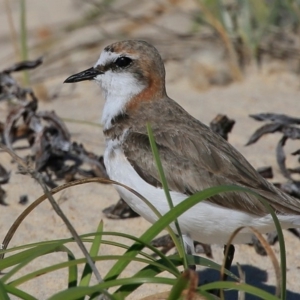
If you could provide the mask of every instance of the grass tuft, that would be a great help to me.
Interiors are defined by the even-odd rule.
[[[199,192],[189,197],[184,201],[174,207],[171,198],[171,209],[164,215],[159,217],[157,221],[139,237],[113,232],[105,232],[101,221],[96,232],[79,236],[81,243],[91,244],[87,257],[76,257],[69,249],[68,243],[75,243],[74,238],[42,242],[6,249],[11,238],[16,232],[18,227],[30,212],[46,199],[51,197],[59,191],[80,184],[95,182],[116,184],[124,187],[151,206],[150,202],[145,199],[135,191],[117,182],[99,178],[90,178],[66,184],[45,193],[27,208],[12,226],[3,242],[4,249],[0,251],[0,269],[4,274],[0,280],[0,293],[1,299],[9,299],[9,295],[15,295],[22,298],[31,300],[36,298],[21,289],[20,285],[48,273],[64,269],[68,270],[67,284],[64,289],[53,295],[48,299],[55,300],[65,299],[69,300],[82,299],[86,296],[97,297],[101,294],[101,299],[124,299],[131,295],[138,287],[144,284],[162,284],[170,286],[170,292],[168,296],[170,300],[177,299],[179,294],[191,297],[197,294],[203,295],[209,299],[216,299],[208,292],[212,290],[230,289],[244,292],[263,299],[279,300],[280,298],[256,287],[247,284],[222,266],[206,258],[193,255],[165,255],[151,245],[151,241],[161,232],[177,220],[179,216],[197,204],[204,200],[220,193],[233,192],[243,192],[255,194],[270,211],[277,229],[279,238],[281,255],[281,265],[279,273],[279,264],[270,248],[265,248],[272,260],[275,267],[279,291],[281,287],[281,299],[285,299],[286,291],[286,270],[284,241],[281,228],[276,215],[268,203],[253,191],[237,186],[223,186],[213,187]],[[189,263],[219,270],[221,274],[225,273],[235,281],[231,282],[220,281],[206,284],[198,287],[195,273],[189,270],[181,273],[179,269],[185,268]],[[26,265],[31,264],[35,259],[58,251],[65,252],[67,259],[63,262],[56,263],[54,260],[52,265],[21,276],[20,273]],[[93,285],[90,281],[94,269],[88,261],[88,256],[93,262],[112,260],[116,262],[99,283]],[[98,255],[101,243],[126,250],[123,255]],[[160,177],[165,180],[161,163],[150,126],[148,126],[149,136]],[[127,266],[133,262],[139,262],[145,265],[142,269],[129,277],[119,278]],[[124,237],[131,241],[131,245],[110,241],[105,237],[115,237],[117,236]],[[145,252],[145,247],[157,253],[159,258],[154,258]],[[21,160],[12,151],[7,152],[26,169]],[[79,274],[77,267],[84,263],[83,273]],[[179,242],[178,249],[184,252],[184,247]],[[164,188],[167,196],[169,192],[165,183]],[[34,171],[26,170],[29,174],[33,175]],[[109,292],[111,288],[115,288],[113,292]],[[164,271],[167,275],[161,276]],[[100,273],[106,273],[102,269]],[[260,235],[256,233],[260,240]]]

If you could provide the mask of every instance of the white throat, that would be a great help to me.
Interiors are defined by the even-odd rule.
[[[108,129],[111,125],[112,119],[124,111],[126,104],[135,96],[141,92],[144,88],[144,86],[138,83],[134,76],[129,73],[116,73],[109,70],[102,75],[98,75],[95,79],[100,85],[102,89],[104,96],[105,100],[105,104],[103,110],[102,119],[101,119],[104,129]]]
[[[102,117],[101,121],[105,129],[111,128],[111,123],[114,117],[115,117],[121,113],[124,112],[126,104],[135,96],[141,92],[145,87],[145,86],[138,81],[130,71],[126,72],[125,70],[122,72],[114,72],[111,70],[107,70],[104,74],[98,75],[94,80],[101,86],[105,100]],[[118,54],[104,51],[101,55],[96,65],[106,65],[110,61],[115,59],[120,56]]]

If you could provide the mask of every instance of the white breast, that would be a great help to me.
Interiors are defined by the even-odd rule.
[[[203,201],[198,204],[180,216],[179,221],[182,233],[188,235],[194,240],[210,244],[225,244],[233,231],[240,226],[252,226],[264,233],[274,230],[274,226],[271,216],[259,217],[238,211],[224,208],[205,201]],[[111,179],[119,182],[130,187],[142,195],[155,206],[162,215],[169,211],[169,207],[163,190],[155,187],[144,181],[136,172],[126,158],[123,152],[119,141],[113,141],[109,140],[104,155],[104,161],[108,174]],[[152,211],[142,200],[124,188],[115,186],[120,195],[128,204],[134,210],[151,223],[153,223],[158,219]],[[234,243],[246,243],[251,241],[252,232],[248,229],[245,230],[235,238]],[[187,198],[185,194],[171,191],[171,195],[174,206]],[[282,225],[286,228],[291,227],[291,222],[295,220],[295,216],[281,216]]]

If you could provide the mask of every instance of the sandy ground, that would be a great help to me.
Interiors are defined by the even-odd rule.
[[[40,109],[54,110],[60,117],[99,123],[101,112],[104,102],[99,89],[94,83],[86,82],[70,86],[61,83],[69,75],[92,66],[97,59],[101,49],[112,41],[124,38],[145,38],[155,42],[155,32],[159,31],[157,27],[162,26],[173,30],[175,22],[181,22],[179,32],[189,28],[188,18],[194,7],[188,0],[183,7],[181,0],[175,8],[169,6],[167,0],[154,3],[167,3],[164,7],[166,13],[159,17],[150,24],[135,24],[125,16],[116,19],[105,16],[101,26],[88,26],[77,31],[63,34],[59,29],[81,17],[80,1],[47,1],[27,0],[27,16],[31,51],[30,58],[34,58],[40,55],[45,55],[45,64],[38,69],[32,72],[33,85],[41,100]],[[272,165],[275,175],[275,180],[282,180],[275,162],[275,147],[280,135],[267,136],[260,142],[250,147],[244,146],[250,135],[260,124],[250,119],[249,114],[263,112],[274,112],[297,116],[300,108],[299,100],[300,92],[299,78],[284,69],[281,65],[273,64],[259,71],[254,68],[247,71],[243,80],[224,87],[211,87],[203,91],[197,89],[190,79],[198,74],[191,74],[190,58],[198,54],[192,43],[172,39],[172,44],[164,39],[164,34],[169,35],[161,30],[155,44],[166,59],[172,53],[184,58],[166,62],[168,94],[194,116],[207,124],[220,112],[237,121],[229,140],[256,167]],[[102,213],[102,209],[116,202],[119,198],[113,187],[93,184],[83,186],[72,188],[58,195],[56,199],[63,199],[61,207],[80,234],[95,231],[100,219],[104,220],[105,230],[123,232],[138,236],[142,234],[150,225],[141,218],[126,220],[107,220]],[[70,235],[63,223],[55,214],[49,203],[45,201],[23,222],[9,246],[13,246],[40,241],[69,237]],[[27,194],[31,202],[42,194],[41,188],[30,178],[16,173],[16,168],[6,154],[0,154],[0,161],[7,169],[12,170],[11,182],[4,187],[7,192],[7,207],[0,206],[0,239],[2,239],[14,220],[25,208],[18,203],[20,195]],[[253,248],[246,245],[236,246],[235,262],[239,262],[246,273],[246,280],[273,293],[275,281],[273,269],[268,258],[257,256]],[[287,272],[288,299],[300,299],[300,256],[299,252],[300,242],[289,233],[285,232],[287,252]],[[39,299],[45,299],[66,286],[66,274],[61,272],[53,272],[21,286]],[[74,140],[83,143],[87,149],[99,154],[103,153],[104,143],[101,127],[71,123],[67,123]],[[0,5],[0,39],[1,43],[0,62],[1,69],[16,61],[10,38],[9,29],[3,1]],[[64,260],[64,255],[59,254],[49,255],[27,266],[27,272],[52,263],[54,258],[58,262]],[[164,286],[143,286],[127,299],[139,299],[156,291],[163,291],[169,288]],[[151,11],[151,4],[133,6],[131,1],[126,1],[132,15],[137,16],[147,10]],[[136,264],[130,264],[123,276],[132,276],[141,266]],[[12,2],[12,17],[18,25],[18,2]],[[217,274],[203,269],[200,275],[202,280],[209,280]],[[215,260],[220,263],[222,259],[221,247],[213,246]],[[104,275],[113,262],[104,262],[98,265],[101,273]],[[79,47],[87,41],[96,41],[98,47],[83,49]],[[299,144],[289,142],[286,149],[287,154],[299,148]],[[99,254],[110,254],[116,250],[104,245]],[[2,121],[8,109],[5,104],[1,104],[0,115]],[[44,36],[53,37],[49,45],[43,45]],[[126,12],[124,5],[117,2],[115,8]],[[295,166],[295,160],[288,159],[288,165]],[[274,248],[276,255],[280,252],[277,244]],[[71,246],[75,253],[80,253],[75,246]],[[54,99],[50,97],[56,93],[60,95]],[[62,59],[58,59],[61,53]],[[19,155],[25,154],[20,151]]]

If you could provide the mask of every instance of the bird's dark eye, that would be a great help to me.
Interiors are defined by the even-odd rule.
[[[128,57],[119,57],[115,62],[116,66],[120,67],[121,68],[127,67],[132,61],[132,59]]]

